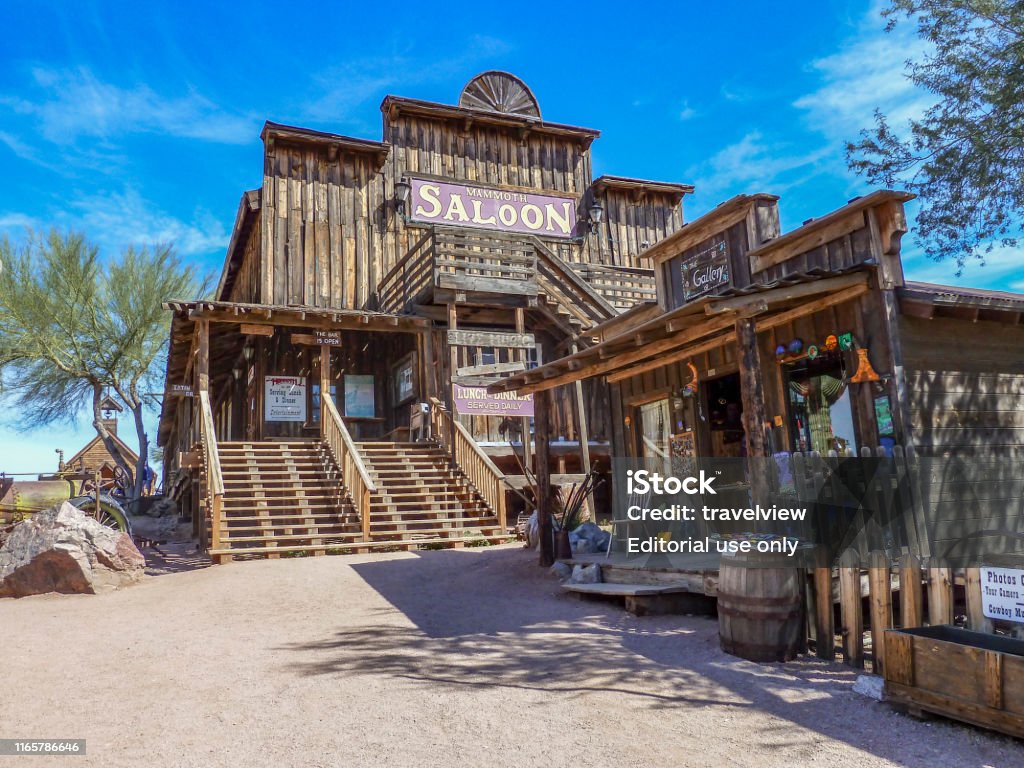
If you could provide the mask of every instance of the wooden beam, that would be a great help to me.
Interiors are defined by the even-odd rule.
[[[550,484],[550,461],[549,446],[551,434],[550,425],[550,394],[546,389],[537,393],[535,397],[536,451],[536,464],[538,527],[540,540],[539,553],[539,566],[550,567],[554,562],[554,553],[552,533],[552,496]]]
[[[530,417],[522,417],[520,422],[523,450],[523,460],[526,470],[532,470],[532,463],[533,455]],[[515,324],[517,334],[525,334],[526,330],[525,323],[525,310],[519,306],[515,311]],[[518,361],[525,369],[527,361],[527,350],[520,348],[517,352]]]
[[[272,325],[248,323],[240,323],[240,333],[244,335],[260,336],[273,337],[275,329]]]
[[[526,365],[524,361],[512,361],[514,362],[497,363],[481,365],[467,366],[461,367],[456,371],[457,375],[466,377],[494,375],[520,372],[526,370]]]
[[[773,241],[749,253],[752,273],[759,272],[822,246],[830,241],[837,240],[866,226],[863,211],[851,211],[850,213],[822,226],[815,226],[799,236],[777,244]]]
[[[768,301],[776,303],[809,296],[841,290],[855,285],[868,284],[868,272],[857,272],[846,275],[776,288],[762,293],[734,297],[708,303],[705,308],[705,312],[710,315],[731,311],[737,311],[750,307],[755,307]]]
[[[197,394],[200,392],[209,392],[209,321],[204,319],[197,320],[198,344],[198,348],[196,362],[196,388]]]
[[[732,326],[734,322],[733,317],[715,317],[678,334],[649,344],[644,347],[621,353],[608,359],[583,368],[580,372],[571,371],[553,375],[549,378],[517,389],[522,394],[527,394],[574,381],[578,378],[585,378],[602,374],[620,367],[684,345]],[[545,371],[540,375],[546,375],[549,371]]]
[[[629,368],[618,370],[607,375],[607,382],[613,383],[702,354],[735,341],[736,337],[734,331],[716,337],[708,341],[694,345],[654,359],[645,361]]]
[[[589,475],[591,471],[591,460],[589,448],[589,430],[583,394],[582,380],[577,379],[574,383],[576,404],[577,408],[579,432],[578,438],[580,443],[582,467],[585,474]],[[586,501],[589,516],[591,521],[596,521],[596,515],[592,496],[587,496]],[[571,348],[573,353],[577,352],[577,345],[574,341]]]
[[[320,395],[321,399],[320,418],[321,438],[326,438],[327,410],[323,404],[323,400],[330,397],[331,364],[330,365],[331,346],[320,346]]]

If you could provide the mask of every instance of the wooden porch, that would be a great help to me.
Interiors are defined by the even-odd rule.
[[[333,311],[209,302],[170,302],[167,307],[175,311],[167,390],[183,393],[163,414],[160,443],[167,446],[171,493],[192,513],[196,535],[215,560],[365,550],[385,547],[452,546],[507,540],[502,474],[435,397],[429,424],[420,425],[419,442],[410,442],[409,406],[400,394],[374,384],[395,355],[381,356],[382,344],[408,354],[410,387],[421,396],[431,391],[419,361],[431,353],[424,341],[428,320],[370,312]],[[353,377],[365,388],[357,404],[345,377]],[[282,382],[288,393],[271,403],[274,382]],[[292,409],[272,420],[273,408]]]

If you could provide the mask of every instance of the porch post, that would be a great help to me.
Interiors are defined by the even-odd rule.
[[[769,447],[764,427],[766,415],[760,358],[755,321],[752,317],[742,317],[736,320],[735,326],[738,345],[738,352],[743,424],[745,428],[748,464],[753,502],[764,503],[769,489],[768,478],[761,461],[751,461],[769,456]]]
[[[324,403],[324,398],[330,398],[330,346],[326,345],[320,345],[320,396],[321,400],[320,409],[320,432],[322,440],[326,435],[326,426],[327,412]]]
[[[589,475],[591,471],[591,461],[589,445],[589,431],[583,393],[583,384],[581,379],[577,379],[574,384],[578,418],[578,438],[580,442],[582,466],[584,473]],[[593,496],[589,494],[585,500],[591,521],[596,521]],[[578,344],[574,341],[571,346],[571,353],[575,354],[578,350]]]
[[[550,390],[542,390],[535,393],[536,456],[537,504],[540,545],[539,566],[550,567],[554,562],[551,517],[550,457],[549,453],[550,429]]]
[[[523,457],[524,465],[528,470],[532,468],[532,453],[530,429],[530,417],[522,417],[521,424],[523,447]],[[525,310],[520,307],[515,309],[515,314],[516,332],[521,334],[525,333]],[[525,364],[527,360],[527,354],[525,349],[521,349],[516,353],[519,360]]]
[[[198,344],[196,364],[196,393],[202,391],[209,392],[209,320],[200,317],[197,321]]]

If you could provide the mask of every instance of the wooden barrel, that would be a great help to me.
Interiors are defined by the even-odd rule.
[[[717,601],[721,649],[727,653],[756,662],[781,662],[793,659],[804,648],[804,604],[802,572],[799,568],[772,566],[771,561],[745,555],[745,557],[723,557],[720,564]]]

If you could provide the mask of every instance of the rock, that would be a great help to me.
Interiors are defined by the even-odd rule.
[[[128,535],[104,526],[69,503],[64,502],[17,525],[0,549],[0,597],[17,597],[51,592],[92,594],[133,583],[142,578],[146,561]]]
[[[159,543],[177,540],[180,523],[178,516],[160,517],[151,517],[147,515],[130,515],[131,532],[138,540],[147,539]],[[192,526],[188,524],[189,534]]]
[[[562,562],[555,562],[549,570],[549,573],[557,577],[560,581],[565,581],[571,577],[573,573],[573,567],[566,563]]]
[[[585,522],[570,533],[570,541],[573,547],[573,552],[581,554],[586,553],[602,553],[606,552],[611,537],[609,533],[603,530],[593,522]]]
[[[539,545],[539,518],[537,510],[534,510],[527,522],[526,526],[527,542],[529,548],[537,548]]]
[[[587,554],[595,552],[589,539],[574,537],[570,533],[570,543],[574,554]]]
[[[597,563],[589,565],[577,565],[573,567],[572,575],[569,579],[570,583],[579,584],[591,584],[602,582],[600,566]]]
[[[857,678],[853,687],[853,691],[878,701],[884,700],[884,678],[873,675],[859,675]]]
[[[177,506],[174,501],[165,497],[153,498],[155,497],[144,497],[140,502],[138,515],[159,518],[171,517],[177,515]]]

